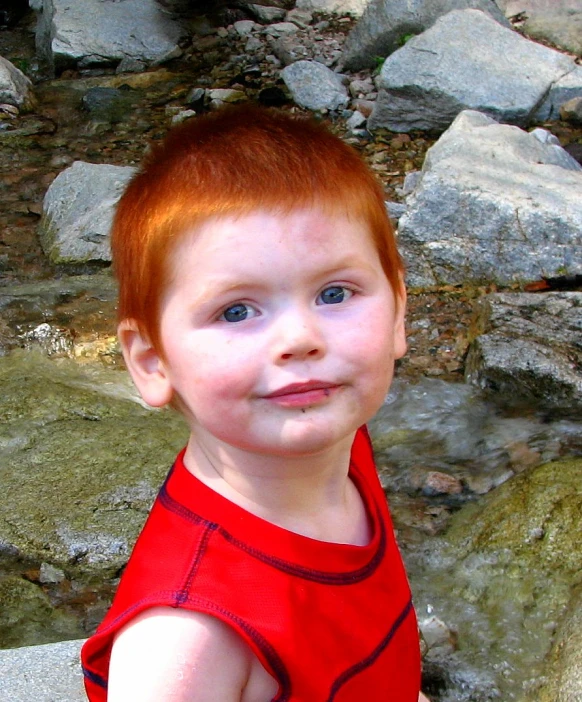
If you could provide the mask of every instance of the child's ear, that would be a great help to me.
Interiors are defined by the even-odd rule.
[[[121,322],[118,327],[118,336],[126,365],[137,388],[144,401],[152,407],[160,407],[168,404],[172,400],[173,390],[164,362],[147,337],[142,334],[135,320],[128,319]]]
[[[394,328],[393,336],[394,350],[394,358],[398,359],[404,356],[407,350],[405,318],[406,314],[406,291],[402,275],[399,275],[399,286],[395,293],[395,305]]]

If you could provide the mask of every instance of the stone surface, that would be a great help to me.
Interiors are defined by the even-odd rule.
[[[582,6],[578,0],[515,0],[496,0],[507,17],[520,16],[525,20],[522,25],[522,31],[533,38],[545,40],[573,53],[582,54]]]
[[[186,33],[160,6],[155,0],[125,0],[118,2],[95,0],[86,0],[81,4],[73,0],[45,0],[37,27],[37,49],[40,55],[44,56],[55,70],[78,66],[83,67],[98,64],[116,64],[127,57],[150,63],[160,63],[180,55],[179,40]]]
[[[538,138],[515,127],[500,124],[478,112],[464,111],[427,153],[419,183],[407,200],[408,210],[400,219],[399,245],[407,263],[408,285],[419,287],[434,285],[494,282],[504,285],[537,280],[543,277],[582,274],[582,247],[579,234],[582,229],[582,168],[570,155],[554,143],[543,144]]]
[[[582,97],[582,66],[577,65],[574,69],[551,85],[544,100],[537,110],[534,117],[536,121],[542,121],[559,118],[560,109],[563,104],[572,100],[578,97]]]
[[[22,110],[32,109],[35,103],[33,91],[32,83],[27,76],[9,61],[0,56],[0,103],[6,103],[14,106]]]
[[[53,360],[31,352],[15,352],[0,358],[0,379],[3,391],[0,401],[0,484],[3,497],[0,507],[0,573],[19,579],[27,569],[47,564],[62,570],[68,577],[86,583],[92,578],[101,585],[124,565],[157,491],[176,454],[186,440],[187,432],[181,417],[169,410],[157,411],[146,409],[137,397],[126,372],[95,365],[80,366],[67,358]]]
[[[535,696],[530,696],[530,702],[579,702],[582,698],[582,589],[578,588],[570,603],[568,610],[562,620],[562,624],[557,633],[556,639],[547,663],[547,684],[540,690],[536,691]]]
[[[291,64],[282,70],[281,75],[295,102],[301,106],[313,110],[336,110],[346,107],[349,101],[347,89],[338,75],[319,62],[301,60]]]
[[[415,604],[420,614],[428,603],[431,613],[455,631],[459,649],[444,657],[438,647],[428,652],[423,665],[425,674],[436,668],[444,682],[452,679],[465,681],[467,694],[458,692],[448,698],[462,701],[523,699],[526,686],[548,671],[553,678],[557,672],[551,661],[544,670],[544,660],[550,653],[557,621],[568,625],[568,606],[579,589],[582,555],[579,544],[582,539],[582,484],[580,480],[581,459],[572,459],[548,463],[524,472],[501,485],[477,503],[468,504],[455,514],[440,544],[434,540],[424,558],[408,570],[419,574],[415,594]],[[569,687],[574,677],[562,677],[560,669],[552,687],[554,695],[546,698],[542,702],[575,702]],[[574,669],[580,650],[571,648],[563,666],[579,679],[581,671]],[[540,702],[541,697],[535,695],[531,701]],[[577,633],[571,644],[580,640]]]
[[[383,59],[401,47],[410,36],[420,34],[433,25],[438,18],[453,10],[473,8],[486,12],[504,26],[510,26],[503,14],[492,0],[409,0],[405,2],[395,2],[391,0],[371,0],[360,20],[347,38],[340,62],[343,67],[352,70],[376,66],[378,59]]]
[[[486,113],[501,121],[522,126],[528,125],[532,120],[549,118],[558,108],[555,103],[566,99],[563,85],[558,93],[550,90],[554,84],[579,68],[572,58],[524,38],[510,29],[503,27],[484,13],[476,10],[457,10],[444,15],[426,32],[409,40],[403,47],[387,58],[382,67],[378,83],[379,95],[368,124],[371,129],[382,127],[399,132],[418,130],[444,130],[462,109],[475,109]],[[568,97],[575,97],[576,91],[582,92],[577,78]]]
[[[312,11],[332,14],[361,16],[370,0],[297,0],[296,5],[297,9],[303,9]]]
[[[553,416],[582,416],[582,292],[553,292],[544,294],[528,293],[501,293],[488,296],[480,301],[476,326],[482,332],[471,344],[466,363],[466,377],[468,381],[482,388],[502,395],[510,403],[520,406],[534,406],[540,411],[551,412]]]
[[[73,640],[39,646],[24,647],[16,649],[0,651],[0,678],[1,682],[0,699],[13,702],[86,702],[79,656],[80,650],[83,640]]]
[[[257,19],[262,22],[271,23],[281,21],[285,18],[286,12],[284,8],[275,7],[256,4],[249,4],[249,7]]]
[[[111,260],[109,245],[109,234],[115,206],[129,180],[135,171],[133,167],[125,167],[102,164],[92,164],[78,161],[61,173],[51,184],[44,198],[42,219],[39,225],[39,236],[44,251],[54,263],[72,264],[102,261],[107,262]]]
[[[577,124],[582,125],[582,97],[577,97],[565,102],[560,109],[560,118],[573,124]]]

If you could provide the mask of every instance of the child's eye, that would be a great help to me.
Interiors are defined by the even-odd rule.
[[[324,289],[317,298],[317,304],[338,304],[343,302],[350,298],[353,294],[353,291],[343,286],[331,286]]]
[[[233,323],[242,321],[256,316],[257,312],[252,306],[242,303],[237,303],[225,309],[219,318],[219,320]]]

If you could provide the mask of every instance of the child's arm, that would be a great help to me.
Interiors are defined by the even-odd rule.
[[[253,699],[272,699],[279,685],[266,672],[252,651],[234,630],[216,618],[199,613],[158,607],[144,612],[129,623],[116,637],[112,651],[108,692],[108,702],[240,702]],[[263,697],[262,686],[266,688]]]

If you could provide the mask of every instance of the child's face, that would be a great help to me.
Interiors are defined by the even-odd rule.
[[[195,437],[263,454],[294,456],[318,452],[346,438],[373,415],[382,403],[392,378],[394,360],[405,353],[404,300],[395,305],[395,295],[386,278],[371,237],[362,223],[308,208],[281,215],[261,211],[236,218],[227,217],[209,221],[180,244],[173,257],[174,280],[163,300],[160,325],[165,358],[157,361],[169,397],[176,392]]]

